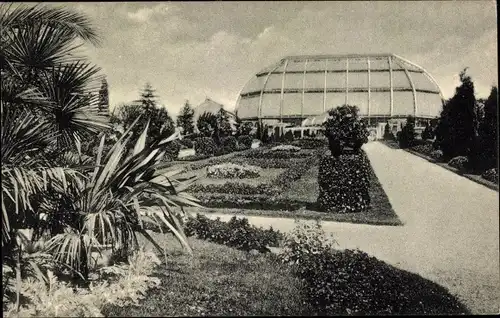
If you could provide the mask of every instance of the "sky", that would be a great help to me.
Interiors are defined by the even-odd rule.
[[[85,46],[82,51],[91,61],[101,67],[108,80],[110,108],[137,99],[146,82],[151,83],[161,103],[174,117],[187,99],[195,107],[208,97],[224,105],[229,110],[233,110],[239,93],[249,79],[260,70],[288,55],[317,54],[359,54],[392,53],[399,55],[425,68],[437,81],[445,98],[450,98],[459,82],[458,74],[466,66],[475,84],[477,97],[488,97],[492,85],[497,85],[497,23],[495,2],[490,0],[471,1],[356,1],[198,2],[69,2],[48,5],[64,6],[87,15],[97,29],[103,41],[99,47]]]

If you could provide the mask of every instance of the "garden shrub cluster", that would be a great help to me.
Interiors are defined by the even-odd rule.
[[[279,159],[254,158],[247,158],[237,157],[229,159],[229,163],[230,162],[237,164],[243,164],[245,163],[251,165],[258,166],[264,169],[272,168],[289,169],[291,162],[305,160],[303,159],[297,159],[295,158],[287,160]]]
[[[213,138],[209,137],[199,137],[194,140],[194,147],[196,154],[206,155],[213,156],[217,150],[217,146]]]
[[[256,178],[260,176],[261,168],[256,166],[245,165],[241,165],[229,163],[224,163],[222,164],[214,165],[207,168],[207,176],[211,178]]]
[[[319,224],[314,225],[300,224],[291,233],[285,236],[283,253],[279,256],[283,262],[291,265],[298,277],[305,283],[307,299],[320,315],[376,315],[427,314],[468,314],[469,310],[444,288],[415,274],[398,269],[374,258],[359,250],[348,250],[340,251],[334,249],[334,241],[325,235]]]
[[[467,166],[468,162],[468,158],[464,156],[459,156],[452,158],[448,163],[448,165],[459,170],[464,170]]]
[[[440,150],[432,150],[434,151],[430,152],[429,156],[433,159],[438,162],[442,162],[444,157],[443,152]]]
[[[273,159],[281,159],[300,158],[304,158],[309,157],[312,155],[309,153],[297,151],[272,151],[264,149],[260,150],[259,148],[259,150],[250,152],[246,154],[245,155],[246,158],[250,158]]]
[[[201,192],[196,193],[196,197],[204,207],[215,208],[242,209],[250,209],[284,211],[294,211],[304,207],[304,202],[280,197],[276,195],[262,195],[258,194],[248,195],[237,195],[225,193],[210,193]]]
[[[411,147],[410,149],[426,156],[430,157],[431,153],[436,150],[434,148],[431,144],[426,143],[428,144],[422,144]]]
[[[237,140],[240,147],[240,149],[250,149],[252,145],[253,141],[253,140],[252,136],[246,135],[241,135],[243,136],[239,136]]]
[[[497,168],[493,168],[485,171],[482,175],[483,178],[487,180],[498,184],[499,182],[499,177],[498,170]]]
[[[277,247],[283,238],[283,234],[271,228],[267,229],[258,228],[252,225],[250,225],[247,218],[238,218],[234,216],[227,222],[220,221],[220,218],[213,220],[197,213],[196,217],[191,217],[185,224],[185,234],[188,236],[195,236],[199,239],[207,240],[216,243],[246,251],[256,250],[262,252],[268,252],[267,247]]]
[[[168,160],[170,161],[175,160],[178,158],[179,152],[181,148],[181,143],[177,140],[173,140],[166,145],[164,149],[165,151],[164,160]]]
[[[188,138],[184,138],[180,140],[179,139],[180,144],[186,149],[192,149],[194,147],[194,143],[193,140],[192,140]]]
[[[284,189],[290,185],[295,181],[299,180],[302,176],[306,172],[317,162],[317,156],[313,155],[306,159],[302,160],[298,160],[290,163],[288,169],[283,172],[278,176],[274,182],[275,185],[281,189]]]
[[[255,185],[244,183],[232,182],[228,182],[223,184],[217,184],[205,185],[195,184],[189,188],[189,192],[221,193],[225,193],[235,195],[251,195],[255,194],[264,195],[277,195],[278,189],[268,184],[261,184]]]
[[[321,210],[330,213],[340,213],[359,212],[367,210],[370,206],[369,185],[369,174],[371,167],[365,152],[351,154],[343,154],[338,157],[328,156],[323,156],[320,161],[318,178],[319,188],[318,205]]]

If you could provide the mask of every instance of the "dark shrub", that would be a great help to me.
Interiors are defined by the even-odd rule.
[[[192,149],[194,146],[193,140],[185,138],[183,138],[183,139],[179,141],[183,146],[189,149]]]
[[[239,146],[241,146],[241,149],[250,149],[252,145],[253,141],[253,140],[252,136],[246,135],[241,135],[243,136],[239,136],[237,141]]]
[[[271,229],[263,229],[250,225],[247,218],[236,218],[234,215],[229,222],[223,222],[218,218],[215,220],[210,219],[203,215],[197,214],[197,216],[189,218],[185,225],[185,232],[187,236],[195,236],[200,239],[207,240],[216,243],[225,245],[246,251],[255,250],[266,252],[268,251],[267,246],[277,247],[284,236],[278,231]]]
[[[200,200],[200,204],[205,207],[214,208],[243,209],[273,210],[275,211],[279,210],[286,211],[294,211],[300,208],[304,207],[305,203],[297,200],[291,200],[288,198],[281,198],[275,195],[270,196],[268,195],[261,195],[257,194],[251,195],[238,195],[223,193],[214,193],[198,192],[195,197]]]
[[[434,151],[435,151],[432,145],[433,144],[420,144],[422,145],[418,145],[411,147],[412,150],[424,155],[429,156]]]
[[[206,159],[211,157],[210,155],[202,154],[194,154],[196,155],[192,155],[177,159],[180,161],[197,161]]]
[[[229,136],[222,139],[222,147],[224,151],[224,153],[228,153],[235,152],[237,149],[237,141],[236,137],[232,136]]]
[[[459,170],[464,170],[467,166],[468,162],[468,158],[464,156],[459,156],[452,158],[448,163],[448,165]]]
[[[499,177],[498,170],[497,168],[493,168],[486,171],[482,174],[482,177],[487,180],[498,184],[499,182]]]
[[[416,135],[415,130],[415,118],[412,116],[408,116],[406,123],[403,127],[399,134],[398,139],[399,146],[403,149],[411,147],[415,145],[415,139]]]
[[[443,160],[443,152],[440,150],[434,150],[430,153],[430,157],[437,161],[438,162],[442,162]]]
[[[181,150],[181,145],[179,141],[178,140],[174,140],[166,144],[164,149],[165,151],[164,160],[170,161],[171,160],[176,160],[179,154],[180,148]]]
[[[320,209],[326,212],[335,213],[340,213],[359,212],[367,210],[370,204],[369,189],[369,178],[370,164],[364,152],[361,153],[340,155],[339,157],[327,156],[322,157],[320,161],[318,178],[319,190],[318,204]]]
[[[203,155],[207,155],[211,156],[214,155],[217,150],[217,147],[214,141],[211,137],[201,137],[194,140],[194,146],[196,154]]]
[[[330,118],[324,123],[325,129],[325,133],[329,141],[329,147],[332,155],[335,156],[342,154],[344,146],[347,145],[351,146],[355,151],[359,151],[362,145],[367,142],[369,134],[364,121],[359,119],[358,114],[359,110],[358,107],[349,105],[344,105],[328,111]]]
[[[245,154],[245,156],[243,157],[250,158],[273,159],[283,159],[300,158],[304,158],[311,157],[310,153],[299,152],[285,151],[276,151],[263,150],[259,151],[253,151],[249,153]]]
[[[289,130],[290,131],[288,131],[284,134],[282,142],[283,141],[289,143],[293,141],[294,141],[295,138],[293,132]]]
[[[385,127],[384,128],[384,137],[383,135],[384,140],[393,140],[395,139],[393,133],[391,132],[389,123],[386,123]]]

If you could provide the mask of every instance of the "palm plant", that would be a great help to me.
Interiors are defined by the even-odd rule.
[[[93,247],[110,243],[113,250],[127,250],[137,245],[136,233],[141,233],[161,250],[142,227],[143,218],[148,217],[167,226],[189,251],[188,243],[175,215],[183,210],[173,210],[184,205],[197,205],[195,198],[183,192],[192,180],[174,180],[175,173],[167,173],[160,163],[165,143],[172,141],[174,136],[145,147],[147,126],[129,154],[126,146],[130,138],[132,125],[108,151],[104,151],[104,133],[109,127],[108,117],[99,112],[98,93],[100,85],[99,68],[76,56],[76,50],[83,42],[98,43],[98,38],[87,17],[61,8],[15,6],[2,4],[0,8],[1,107],[2,241],[3,259],[17,257],[17,265],[21,262],[21,242],[17,239],[20,229],[33,229],[32,242],[49,236],[43,251],[52,254],[53,260],[64,264],[85,277]],[[94,163],[81,154],[82,139],[87,136],[102,137]]]

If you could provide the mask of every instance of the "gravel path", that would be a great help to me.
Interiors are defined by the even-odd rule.
[[[500,285],[499,260],[499,202],[498,193],[416,156],[402,150],[392,149],[378,142],[373,142],[364,146],[375,172],[387,194],[394,209],[405,225],[398,227],[378,226],[330,222],[323,222],[323,228],[334,235],[341,248],[358,248],[378,258],[403,269],[415,272],[444,286],[463,300],[474,313],[499,313],[499,289]],[[290,231],[294,226],[294,221],[290,219],[258,217],[248,216],[249,221],[258,226],[267,227],[271,226],[282,231]],[[223,220],[230,219],[230,215],[206,214],[211,217],[219,217]]]

